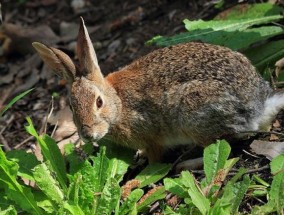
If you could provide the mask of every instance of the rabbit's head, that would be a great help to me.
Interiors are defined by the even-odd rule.
[[[116,94],[115,90],[106,82],[101,72],[93,46],[82,18],[81,19],[77,42],[77,54],[79,62],[78,68],[65,53],[55,48],[47,46],[38,42],[34,42],[33,45],[45,63],[54,70],[56,74],[57,74],[66,80],[70,89],[70,102],[73,113],[75,123],[78,129],[79,134],[84,141],[95,141],[101,139],[109,130],[111,124],[115,122],[119,114],[120,100]]]

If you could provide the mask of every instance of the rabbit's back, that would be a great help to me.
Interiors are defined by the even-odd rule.
[[[165,135],[163,133],[172,134],[173,137],[177,136],[176,132],[179,132],[178,136],[190,136],[193,142],[199,142],[207,144],[214,139],[229,136],[247,130],[251,130],[251,121],[262,112],[265,100],[272,91],[268,83],[262,79],[248,60],[241,54],[220,46],[200,43],[187,43],[157,50],[141,58],[119,71],[110,75],[106,78],[116,90],[122,101],[123,112],[129,116],[123,116],[131,125],[132,132],[137,129],[137,133],[148,130],[159,135]]]

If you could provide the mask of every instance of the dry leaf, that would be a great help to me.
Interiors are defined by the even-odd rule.
[[[9,49],[9,53],[18,53],[24,55],[28,54],[29,53],[33,53],[34,51],[31,45],[32,42],[37,41],[45,43],[52,45],[56,43],[60,40],[58,36],[54,33],[50,27],[46,25],[42,25],[37,27],[25,27],[13,24],[9,24],[7,23],[2,25],[2,30],[3,34],[9,37],[11,41],[9,45],[10,45]]]
[[[274,141],[279,140],[279,137],[277,135],[273,134],[271,134],[269,139],[270,141]]]
[[[280,128],[281,126],[280,122],[277,120],[275,120],[274,124],[273,122],[273,127],[276,128]]]
[[[283,153],[284,153],[284,142],[273,142],[257,140],[254,140],[250,146],[252,150],[253,151],[257,154],[266,156],[267,159],[271,160],[277,156]]]
[[[181,172],[183,170],[194,170],[201,169],[201,168],[203,165],[203,159],[202,157],[200,158],[192,159],[184,161],[178,164],[177,164],[176,168],[176,172]]]
[[[275,73],[276,77],[278,77],[281,71],[281,70],[284,66],[284,58],[283,58],[279,60],[275,63],[276,70],[275,68]]]
[[[68,136],[68,138],[72,135],[77,131],[77,129],[73,121],[72,111],[70,110],[69,106],[66,106],[66,107],[59,111],[54,115],[51,116],[48,120],[49,123],[53,125],[57,125],[58,127],[53,137],[56,141],[60,141],[67,138]]]

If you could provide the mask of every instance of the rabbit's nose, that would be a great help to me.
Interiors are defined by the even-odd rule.
[[[90,126],[86,125],[83,125],[81,129],[81,134],[84,139],[88,140],[92,140],[93,138],[92,130]]]

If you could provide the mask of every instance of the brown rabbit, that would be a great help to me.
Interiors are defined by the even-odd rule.
[[[267,130],[275,116],[284,105],[284,95],[273,91],[267,82],[262,79],[246,57],[225,47],[201,43],[186,43],[160,49],[154,51],[116,72],[110,74],[104,78],[101,72],[96,55],[83,20],[81,20],[77,44],[77,53],[79,60],[79,67],[77,68],[69,57],[60,50],[35,42],[33,45],[43,60],[60,76],[69,82],[71,90],[70,94],[71,106],[73,110],[74,120],[80,135],[85,141],[96,141],[104,137],[124,146],[144,150],[150,161],[156,161],[160,160],[163,150],[170,147],[181,144],[194,144],[205,146],[220,138],[240,138],[245,131],[252,131]]]

